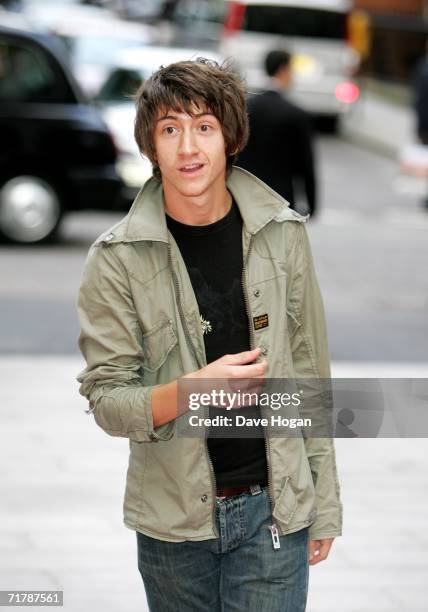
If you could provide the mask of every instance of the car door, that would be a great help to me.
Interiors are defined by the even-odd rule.
[[[86,207],[92,200],[92,193],[100,183],[108,168],[114,167],[116,152],[111,138],[96,108],[88,104],[66,65],[65,51],[59,41],[46,37],[0,29],[0,233],[17,242],[35,242],[51,236],[57,227],[64,211]]]

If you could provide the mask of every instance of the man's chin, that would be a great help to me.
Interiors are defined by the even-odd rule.
[[[177,190],[183,197],[196,198],[206,193],[209,187],[204,181],[203,185],[200,181],[198,185],[196,182],[193,185],[187,184],[177,186]]]
[[[189,198],[197,198],[207,194],[216,182],[216,177],[211,176],[204,176],[196,177],[191,180],[174,180],[172,181],[164,180],[164,186],[168,191],[171,190],[182,197]],[[221,178],[225,181],[225,173]]]

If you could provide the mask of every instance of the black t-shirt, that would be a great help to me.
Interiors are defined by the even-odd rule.
[[[226,354],[236,353],[250,349],[249,325],[245,307],[242,284],[242,267],[243,263],[242,242],[242,219],[237,206],[234,202],[230,211],[221,219],[214,223],[203,226],[190,226],[178,222],[167,215],[167,225],[177,243],[187,268],[201,313],[207,364]],[[267,477],[266,453],[262,429],[258,433],[259,437],[243,438],[230,437],[230,430],[224,430],[227,437],[219,437],[220,429],[216,428],[215,435],[210,433],[207,441],[218,487],[258,484],[266,485]],[[255,407],[246,409],[246,416],[252,416],[259,410]],[[210,415],[225,414],[224,410],[211,408]]]

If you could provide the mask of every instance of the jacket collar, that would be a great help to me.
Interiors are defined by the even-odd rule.
[[[256,233],[289,206],[289,203],[256,177],[245,170],[234,166],[227,180],[227,187],[235,200],[242,216],[245,229],[251,234]],[[145,240],[169,242],[164,206],[163,190],[160,182],[151,177],[146,183],[133,204],[125,220],[124,234],[121,238],[116,234],[116,240],[110,242],[120,241],[129,242]]]

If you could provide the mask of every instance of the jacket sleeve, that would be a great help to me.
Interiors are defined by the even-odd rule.
[[[304,416],[314,417],[315,430],[305,437],[305,446],[315,488],[317,515],[315,522],[311,525],[309,533],[311,539],[322,539],[341,535],[342,523],[342,509],[335,457],[333,434],[333,428],[328,425],[332,415],[332,408],[330,388],[330,368],[325,318],[322,300],[314,268],[309,242],[304,224],[299,222],[294,249],[294,270],[287,307],[289,317],[292,321],[293,333],[291,339],[291,346],[295,378],[303,382],[304,389],[313,390],[313,396],[308,401],[305,409],[305,398],[303,410],[308,412]]]
[[[151,392],[153,387],[143,385],[143,354],[138,331],[138,320],[131,293],[127,273],[117,252],[118,245],[109,245],[95,244],[90,251],[85,265],[77,304],[81,330],[79,340],[79,347],[88,365],[79,375],[80,393],[89,400],[89,413],[93,413],[97,424],[109,434],[115,436],[127,437],[137,442],[147,442],[170,439],[172,432],[172,425],[168,423],[154,430],[151,407]]]

